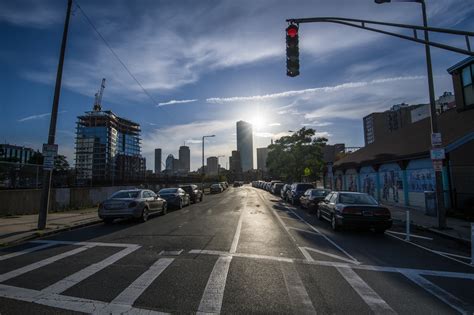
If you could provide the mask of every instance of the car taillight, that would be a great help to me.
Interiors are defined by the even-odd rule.
[[[390,209],[383,208],[379,208],[381,209],[377,209],[374,211],[374,215],[379,216],[390,216],[391,214],[389,210]]]
[[[362,211],[361,210],[357,208],[346,207],[344,208],[343,208],[342,212],[343,214],[360,215],[362,214]]]
[[[128,206],[130,207],[128,208],[131,208],[137,206],[137,202],[133,201],[134,202],[130,202]]]

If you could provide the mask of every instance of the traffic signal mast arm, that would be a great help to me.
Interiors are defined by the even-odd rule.
[[[358,28],[380,33],[397,37],[419,43],[423,44],[427,44],[431,46],[467,55],[474,56],[474,52],[471,50],[469,37],[474,37],[474,32],[470,32],[451,29],[427,27],[405,24],[392,23],[376,21],[356,19],[335,17],[315,17],[311,18],[288,19],[286,20],[290,25],[305,23],[315,23],[319,22],[334,23]],[[447,34],[463,36],[465,37],[467,49],[463,49],[444,44],[439,43],[418,38],[417,34],[417,30]],[[370,24],[404,28],[413,30],[413,37],[386,31],[371,27],[367,27],[366,24]]]

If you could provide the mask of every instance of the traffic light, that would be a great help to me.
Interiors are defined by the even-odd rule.
[[[286,29],[286,43],[287,65],[287,76],[294,77],[299,75],[299,49],[298,45],[299,41],[298,36],[298,26],[294,24],[290,24]]]

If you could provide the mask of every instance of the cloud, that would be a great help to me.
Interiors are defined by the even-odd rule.
[[[41,119],[45,117],[47,117],[51,115],[51,113],[45,113],[41,114],[38,114],[25,117],[17,120],[19,122],[23,122],[32,120]],[[59,111],[58,114],[65,113],[68,111]]]
[[[198,100],[196,99],[191,99],[187,100],[171,100],[167,102],[162,102],[157,105],[158,106],[162,106],[178,104],[188,103],[195,102]]]
[[[0,21],[5,21],[9,23],[25,27],[45,28],[55,24],[60,23],[64,16],[66,11],[66,2],[61,2],[65,6],[57,6],[54,0],[44,0],[40,1],[0,1]]]
[[[267,126],[271,127],[275,126],[279,126],[282,124],[278,123],[271,123]]]
[[[283,98],[302,96],[310,94],[334,92],[342,90],[349,89],[390,82],[410,80],[417,80],[424,79],[426,76],[406,76],[402,77],[397,77],[377,79],[370,81],[349,82],[333,86],[320,87],[307,89],[286,91],[277,93],[259,95],[249,96],[239,96],[223,98],[215,97],[205,99],[209,103],[217,103],[219,104],[237,102],[250,102],[271,100]]]

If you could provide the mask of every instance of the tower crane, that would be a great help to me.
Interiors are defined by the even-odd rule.
[[[95,94],[95,98],[93,110],[96,111],[101,111],[101,105],[103,94],[103,92],[105,88],[105,78],[103,78],[101,84],[99,91]]]

